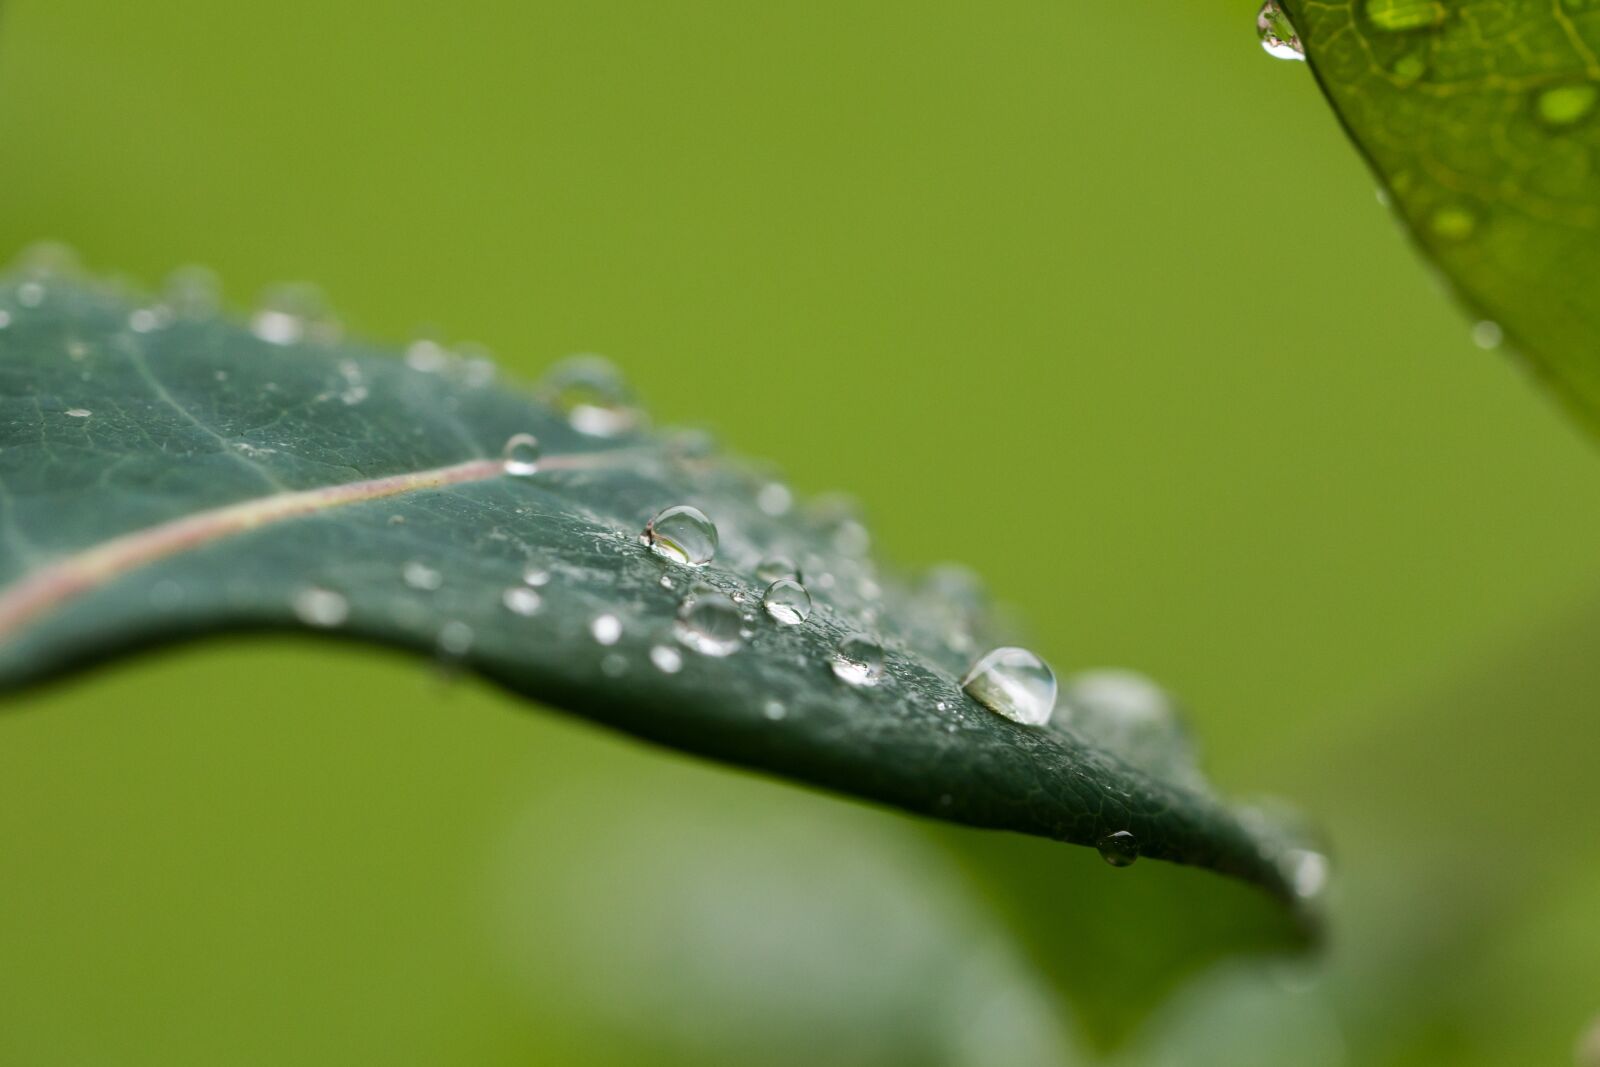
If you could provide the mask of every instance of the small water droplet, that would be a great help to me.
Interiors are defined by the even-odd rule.
[[[1535,98],[1535,110],[1539,120],[1547,126],[1560,127],[1572,125],[1591,113],[1600,94],[1600,87],[1588,82],[1582,82],[1549,87],[1539,91]]]
[[[674,583],[670,575],[663,574],[659,581],[660,588],[670,590],[674,588]]]
[[[541,595],[528,586],[511,586],[504,590],[501,598],[503,606],[514,614],[521,616],[531,616],[538,612],[542,603]]]
[[[674,674],[681,670],[683,663],[682,655],[673,647],[666,645],[654,645],[649,653],[652,664],[663,673]]]
[[[1464,240],[1470,237],[1476,229],[1477,219],[1474,213],[1466,208],[1458,205],[1448,205],[1436,209],[1430,218],[1430,226],[1434,234],[1441,238],[1449,240]]]
[[[206,267],[188,264],[175,270],[167,277],[163,287],[164,304],[179,318],[194,319],[212,318],[220,312],[222,303],[222,287],[218,275]]]
[[[601,664],[601,670],[607,677],[616,678],[626,673],[629,667],[628,659],[620,653],[610,653],[603,658]]]
[[[163,328],[170,324],[170,314],[163,306],[137,308],[130,312],[128,318],[129,329],[137,333],[149,333]]]
[[[1139,858],[1140,848],[1137,838],[1131,832],[1124,830],[1108,834],[1101,838],[1097,845],[1101,857],[1111,866],[1120,868],[1132,865]]]
[[[1503,342],[1503,331],[1499,324],[1491,320],[1483,320],[1474,324],[1471,332],[1472,340],[1478,347],[1488,350],[1497,349]]]
[[[551,367],[537,388],[540,396],[563,413],[573,428],[590,436],[613,437],[633,429],[641,420],[631,389],[611,361],[595,355],[578,355],[561,361]]]
[[[465,655],[470,649],[475,639],[474,630],[462,620],[448,620],[439,630],[436,640],[439,651],[446,656],[457,657]]]
[[[64,414],[69,417],[78,418],[87,418],[93,414],[89,409],[81,408],[73,408],[65,411]]]
[[[440,571],[419,560],[411,560],[402,565],[402,579],[407,586],[422,591],[433,591],[439,589],[443,582],[443,576]]]
[[[1057,683],[1052,669],[1030,650],[1014,647],[1002,647],[990,651],[975,662],[961,682],[962,689],[988,709],[1014,721],[1028,725],[1045,725],[1055,710]]]
[[[773,721],[778,721],[784,719],[787,714],[787,709],[784,704],[776,700],[766,701],[763,707],[763,713],[766,718]]]
[[[845,637],[839,644],[830,661],[830,668],[837,677],[849,684],[860,687],[876,686],[885,676],[885,661],[882,647],[875,639],[863,634],[854,634]]]
[[[343,595],[325,588],[314,586],[300,588],[293,596],[292,607],[298,618],[308,625],[320,628],[336,627],[347,620],[349,613],[349,603]]]
[[[43,303],[47,293],[46,287],[42,283],[31,281],[18,286],[17,297],[18,301],[22,306],[32,308],[38,307]]]
[[[1323,892],[1328,882],[1329,868],[1327,857],[1320,852],[1304,849],[1290,849],[1284,857],[1291,887],[1296,895],[1303,899],[1317,896]]]
[[[439,373],[451,364],[452,354],[441,344],[432,338],[423,336],[415,339],[407,346],[405,361],[411,369],[424,373]]]
[[[936,702],[935,707],[935,711],[944,712],[949,710],[949,704],[942,700]]]
[[[1256,18],[1257,34],[1263,49],[1274,58],[1290,60],[1304,60],[1304,48],[1294,27],[1276,0],[1266,0],[1259,9]]]
[[[699,509],[687,505],[677,505],[658,512],[645,527],[640,538],[656,555],[689,566],[702,566],[711,561],[718,546],[718,532],[713,522]]]
[[[786,514],[791,510],[794,500],[792,491],[785,485],[779,482],[768,482],[758,491],[756,499],[758,508],[767,515],[778,517]]]
[[[517,433],[507,439],[502,449],[502,455],[506,474],[517,477],[527,477],[537,474],[540,449],[537,437],[528,433]]]
[[[590,632],[596,642],[605,646],[615,645],[620,638],[623,630],[621,621],[617,616],[608,613],[597,616],[590,622]]]
[[[781,579],[801,580],[799,567],[793,560],[785,556],[775,555],[764,558],[756,567],[755,573],[758,578],[768,583]]]
[[[529,587],[542,587],[550,581],[550,573],[543,567],[536,565],[528,565],[522,573],[522,582]]]
[[[273,287],[264,293],[257,310],[251,320],[251,330],[259,339],[275,344],[286,345],[304,341],[331,343],[338,340],[341,333],[340,325],[331,313],[320,290],[308,284],[287,284]]]
[[[808,592],[799,582],[786,578],[780,578],[769,585],[762,598],[762,604],[768,615],[783,625],[796,625],[804,622],[811,614],[812,602]]]
[[[1400,32],[1433,27],[1442,22],[1447,15],[1443,5],[1433,0],[1366,0],[1364,7],[1365,14],[1374,27],[1385,32]]]
[[[741,647],[744,639],[741,634],[742,619],[737,605],[727,596],[714,592],[692,596],[683,603],[678,614],[675,633],[680,642],[695,651],[708,656],[719,657],[730,655]]]

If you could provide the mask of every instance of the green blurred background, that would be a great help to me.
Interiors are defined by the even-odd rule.
[[[1261,54],[1247,3],[1104,4],[388,3],[11,0],[0,17],[0,250],[52,237],[146,286],[188,261],[216,268],[240,308],[274,280],[318,281],[356,334],[399,342],[424,323],[484,345],[525,376],[569,351],[601,350],[622,364],[661,421],[706,424],[734,449],[779,461],[803,490],[846,488],[866,502],[881,551],[908,564],[964,560],[1023,612],[1059,669],[1115,664],[1147,670],[1190,703],[1216,780],[1232,793],[1289,795],[1327,826],[1338,859],[1333,942],[1314,968],[1224,967],[1164,1004],[1113,1062],[1188,1065],[1564,1063],[1600,1009],[1600,841],[1591,695],[1600,681],[1600,460],[1502,354],[1484,352],[1373,197],[1372,183],[1303,69]],[[1032,1064],[1096,1062],[1021,946],[944,850],[913,820],[663,753],[587,728],[393,655],[282,640],[177,650],[15,700],[0,719],[0,1062],[8,1064]]]

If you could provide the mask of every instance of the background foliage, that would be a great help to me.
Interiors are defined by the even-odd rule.
[[[951,557],[976,565],[1033,623],[1041,650],[1063,668],[1118,662],[1153,672],[1193,707],[1215,779],[1234,792],[1288,794],[1323,818],[1340,859],[1335,942],[1320,970],[1235,966],[1180,994],[1121,1055],[1130,1063],[1558,1063],[1600,1010],[1600,859],[1589,753],[1600,500],[1594,455],[1503,358],[1481,352],[1397,235],[1305,70],[1261,56],[1245,8],[1189,2],[1131,21],[1127,8],[1037,2],[951,12],[902,3],[767,10],[714,2],[670,13],[647,5],[55,3],[23,0],[0,23],[0,248],[54,235],[147,284],[187,260],[217,268],[238,302],[285,276],[320,281],[358,333],[400,339],[422,322],[487,344],[523,374],[582,348],[618,358],[663,421],[704,420],[740,450],[781,460],[803,488],[847,488],[866,501],[884,552],[913,564]],[[22,1063],[535,1062],[888,1062],[1073,1062],[1079,1024],[1054,1012],[1033,960],[950,852],[909,820],[701,765],[511,706],[502,696],[379,653],[260,641],[162,656],[15,702],[0,720],[0,1058]],[[1113,875],[1085,850],[1078,878],[1141,877],[1142,867]],[[1155,909],[1129,938],[1163,927]]]

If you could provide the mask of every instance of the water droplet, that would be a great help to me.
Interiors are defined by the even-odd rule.
[[[675,562],[691,566],[702,566],[711,561],[718,546],[718,532],[712,521],[699,509],[686,505],[677,505],[658,512],[645,527],[640,539],[657,555]]]
[[[540,449],[537,437],[528,433],[517,433],[508,438],[502,449],[502,456],[505,470],[508,475],[519,477],[527,477],[537,474]]]
[[[220,312],[222,303],[222,286],[216,273],[205,267],[197,265],[188,265],[177,269],[168,275],[163,287],[164,304],[179,318],[194,319],[212,318]]]
[[[332,315],[320,290],[308,284],[289,284],[274,287],[265,292],[251,321],[251,331],[260,339],[274,344],[285,345],[306,341],[329,343],[337,341],[341,333],[340,325]]]
[[[151,307],[137,308],[130,312],[128,318],[128,328],[137,333],[149,333],[165,327],[170,324],[170,313],[166,308],[159,306]]]
[[[522,582],[529,587],[542,587],[550,581],[550,573],[544,568],[537,565],[528,565],[522,573]]]
[[[436,640],[439,651],[446,656],[457,657],[465,655],[470,649],[475,639],[475,633],[468,624],[460,620],[449,620],[440,628]]]
[[[1535,109],[1538,117],[1546,126],[1559,127],[1574,124],[1591,113],[1600,94],[1600,88],[1593,83],[1583,82],[1549,87],[1540,91],[1535,98]]]
[[[69,417],[78,418],[87,418],[93,414],[89,409],[81,408],[73,408],[65,411],[64,414]]]
[[[683,663],[683,659],[680,653],[673,647],[666,645],[654,645],[649,653],[652,664],[663,673],[674,674],[681,670]]]
[[[763,707],[763,713],[766,718],[773,721],[778,721],[784,719],[787,714],[787,710],[784,704],[776,700],[766,701]]]
[[[31,281],[24,283],[18,287],[17,294],[18,301],[22,306],[32,308],[40,306],[44,301],[47,291],[44,285],[38,282]]]
[[[1471,332],[1472,340],[1478,347],[1488,350],[1497,349],[1503,342],[1503,331],[1499,324],[1491,320],[1483,320],[1474,324]]]
[[[292,606],[298,618],[308,625],[320,628],[335,627],[345,622],[349,614],[349,603],[343,595],[323,587],[309,586],[300,589],[293,595]]]
[[[1303,899],[1318,896],[1326,887],[1329,874],[1329,864],[1326,856],[1317,851],[1304,849],[1290,849],[1284,857],[1291,887],[1295,894]]]
[[[762,604],[768,615],[783,625],[796,625],[804,622],[811,614],[812,602],[808,592],[800,583],[786,578],[781,578],[771,583],[763,595]]]
[[[1048,722],[1054,710],[1057,696],[1057,681],[1051,668],[1032,652],[1018,647],[1002,647],[990,651],[975,662],[961,682],[962,689],[987,708],[1011,720],[1028,725],[1042,725]]]
[[[511,586],[504,590],[501,598],[503,606],[516,615],[525,616],[534,615],[540,608],[542,599],[536,591],[526,586]]]
[[[768,583],[784,578],[800,581],[800,570],[797,564],[790,558],[779,555],[765,557],[755,568],[755,573],[758,578]]]
[[[670,590],[674,588],[674,583],[670,575],[663,574],[659,581],[660,588]]]
[[[1292,60],[1304,60],[1304,50],[1296,30],[1276,0],[1266,0],[1259,9],[1256,18],[1256,28],[1262,48],[1274,58]]]
[[[1442,22],[1447,14],[1444,7],[1435,0],[1366,0],[1364,8],[1367,17],[1374,27],[1385,32],[1399,32],[1433,27]]]
[[[452,355],[442,344],[430,337],[425,336],[414,339],[406,348],[405,362],[411,369],[424,373],[440,373],[451,363]]]
[[[440,571],[421,561],[411,560],[402,565],[402,577],[405,584],[411,588],[423,591],[433,591],[439,589],[443,583],[443,576]]]
[[[1474,213],[1464,207],[1457,205],[1448,205],[1435,210],[1430,219],[1430,227],[1436,236],[1449,240],[1464,240],[1472,235],[1476,228],[1477,219]]]
[[[615,645],[621,636],[623,627],[620,620],[617,616],[610,614],[603,614],[594,618],[590,624],[590,632],[596,642],[605,646]]]
[[[882,647],[875,639],[862,634],[854,634],[846,637],[840,642],[830,661],[830,668],[837,677],[851,685],[863,687],[877,685],[885,675],[885,661]]]
[[[758,508],[768,515],[777,517],[788,513],[793,505],[793,493],[787,486],[779,482],[768,482],[758,491],[756,499]]]
[[[560,361],[549,369],[538,388],[540,396],[563,413],[573,428],[591,436],[610,437],[625,433],[639,424],[640,416],[631,390],[617,369],[610,361],[596,355],[579,355]]]
[[[730,655],[741,647],[744,639],[741,634],[742,619],[737,605],[727,596],[715,592],[692,596],[683,603],[678,614],[675,632],[678,640],[693,650],[705,655],[719,657]]]
[[[1101,857],[1111,866],[1120,868],[1132,865],[1139,858],[1140,848],[1137,838],[1131,832],[1124,830],[1107,834],[1096,844]]]

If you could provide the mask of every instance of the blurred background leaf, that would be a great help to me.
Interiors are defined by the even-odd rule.
[[[783,10],[713,2],[670,13],[642,5],[393,4],[378,12],[289,0],[269,7],[85,3],[11,5],[0,36],[0,245],[56,236],[148,283],[191,259],[219,269],[238,303],[286,276],[323,282],[356,331],[399,339],[423,321],[486,343],[527,375],[570,350],[599,349],[622,362],[663,421],[706,419],[740,451],[785,457],[798,485],[858,493],[884,553],[915,565],[953,556],[981,568],[1062,669],[1110,662],[1145,669],[1184,696],[1223,788],[1290,795],[1326,819],[1336,847],[1336,932],[1326,972],[1231,966],[1186,989],[1138,1034],[1123,1063],[1456,1064],[1516,1047],[1563,1055],[1600,1007],[1583,971],[1600,953],[1582,912],[1584,838],[1563,833],[1600,798],[1585,779],[1483,825],[1468,797],[1515,772],[1529,790],[1537,754],[1584,755],[1573,719],[1521,700],[1467,718],[1437,697],[1524,643],[1527,668],[1581,710],[1583,676],[1542,664],[1551,620],[1590,600],[1600,579],[1594,457],[1504,360],[1483,354],[1397,235],[1305,69],[1262,56],[1247,7],[1179,2],[1132,26],[1127,8],[1029,1],[954,12],[901,3]],[[1054,1012],[1040,968],[988,904],[1001,879],[1028,879],[1029,856],[983,858],[1001,873],[977,880],[905,820],[686,763],[510,707],[474,685],[445,686],[395,658],[278,641],[168,656],[41,695],[0,721],[0,1055],[21,1063],[335,1063],[360,1058],[463,1063],[744,1063],[801,1031],[839,1063],[1060,1063],[1087,1059],[1079,1021]],[[749,841],[763,821],[793,832],[777,857]],[[849,988],[852,997],[789,999],[797,985]],[[950,1009],[951,991],[977,988],[982,1009]],[[883,456],[890,438],[925,442],[907,458]]]
[[[1600,9],[1587,0],[1558,0],[1545,4],[1419,0],[1283,0],[1320,84],[1355,142],[1380,177],[1413,240],[1447,275],[1479,322],[1474,335],[1489,348],[1507,339],[1591,430],[1600,428],[1600,309],[1594,280],[1600,276],[1600,249],[1593,237],[1600,220],[1600,174],[1593,165],[1600,138]]]

